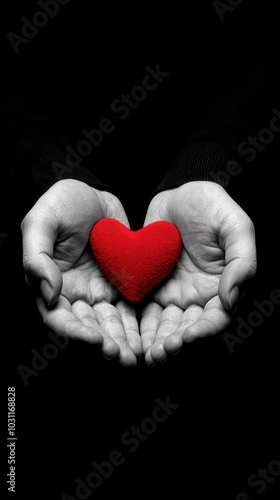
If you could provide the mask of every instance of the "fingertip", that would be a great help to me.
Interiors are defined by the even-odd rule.
[[[54,301],[54,296],[52,287],[46,279],[43,279],[40,284],[40,289],[41,295],[44,301],[48,306],[53,305]]]
[[[120,349],[118,345],[115,341],[105,337],[103,340],[102,351],[105,358],[110,360],[115,358],[119,355],[120,351]]]
[[[127,352],[125,353],[121,353],[119,360],[121,365],[125,367],[126,368],[135,368],[137,364],[137,359],[135,355],[131,352]]]
[[[174,334],[167,337],[164,343],[164,347],[167,353],[173,355],[173,354],[177,354],[182,347],[183,344],[182,335],[179,336]]]
[[[152,341],[146,340],[145,341],[142,337],[142,351],[145,356],[147,352],[151,347],[153,343]]]
[[[187,327],[182,336],[182,339],[183,343],[188,343],[192,342],[197,339],[199,335],[199,331],[196,327],[192,326],[188,327],[188,329]]]
[[[61,292],[62,286],[62,281],[60,273],[58,277],[57,275],[53,281],[56,281],[56,283],[50,284],[50,282],[46,279],[45,278],[41,280],[40,287],[40,292],[45,303],[48,307],[53,306],[57,301]]]
[[[141,357],[143,353],[141,338],[138,332],[137,335],[138,336],[134,336],[127,334],[127,341],[128,345],[132,352],[136,357]]]
[[[239,294],[239,287],[238,285],[234,285],[229,291],[225,290],[224,290],[220,287],[219,293],[219,297],[222,304],[226,311],[231,312],[233,311],[235,307],[238,300]]]
[[[229,307],[230,305],[230,310],[233,310],[237,302],[239,295],[239,285],[238,287],[237,285],[233,287],[229,294],[228,301]]]
[[[147,366],[150,367],[156,365],[156,364],[153,360],[151,356],[151,348],[150,348],[146,351],[145,356],[145,361]]]
[[[151,356],[151,360],[155,363],[159,363],[164,362],[167,358],[167,354],[164,347],[164,343],[162,342],[157,344],[152,347],[150,352]]]
[[[136,357],[141,357],[143,353],[142,346],[135,342],[129,342],[130,347],[132,351]]]
[[[46,306],[51,306],[56,303],[61,293],[62,287],[62,278],[61,273],[55,262],[48,256],[44,254],[40,254],[33,258],[28,263],[24,263],[25,279],[28,284],[35,293],[39,296],[41,296]]]

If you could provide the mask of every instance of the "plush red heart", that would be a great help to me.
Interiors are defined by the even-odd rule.
[[[182,243],[179,231],[175,225],[167,221],[156,221],[138,230],[131,230],[114,218],[105,218],[98,221],[91,230],[89,240],[93,255],[107,279],[117,288],[128,301],[139,302],[143,297],[172,272],[179,258]]]

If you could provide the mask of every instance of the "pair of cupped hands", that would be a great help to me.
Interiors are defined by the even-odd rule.
[[[88,342],[100,347],[104,356],[110,359],[117,358],[122,365],[134,367],[139,356],[144,356],[148,367],[163,362],[170,356],[180,351],[184,345],[197,339],[222,332],[231,321],[231,312],[238,301],[239,287],[256,274],[256,249],[254,225],[246,213],[219,184],[208,181],[193,181],[176,188],[158,193],[149,204],[144,225],[160,220],[172,222],[179,229],[182,240],[182,250],[174,271],[157,289],[150,301],[142,307],[140,321],[137,316],[135,305],[127,302],[103,274],[94,259],[88,242],[91,229],[98,220],[109,217],[116,219],[128,227],[129,222],[122,204],[114,194],[93,188],[85,183],[74,179],[65,179],[57,182],[41,196],[22,221],[23,265],[26,280],[34,291],[37,306],[43,321],[50,329],[59,335]]]

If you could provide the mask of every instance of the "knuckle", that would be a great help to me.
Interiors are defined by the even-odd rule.
[[[248,216],[247,215],[245,226],[246,232],[247,230],[249,234],[253,236],[255,235],[255,226],[253,220]]]
[[[254,278],[256,274],[257,270],[257,260],[255,257],[254,260],[250,264],[248,268],[247,277],[250,279]]]
[[[23,268],[26,275],[28,275],[32,273],[33,269],[33,263],[32,259],[28,256],[27,255],[23,255],[22,262]]]
[[[23,234],[28,228],[36,223],[37,217],[34,215],[32,210],[30,210],[25,216],[21,222],[20,225],[20,229]]]

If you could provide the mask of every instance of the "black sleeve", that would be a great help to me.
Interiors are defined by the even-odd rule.
[[[71,162],[67,157],[67,146],[71,145],[71,140],[63,129],[49,113],[45,106],[36,95],[35,91],[17,66],[1,59],[1,120],[2,124],[1,143],[1,204],[6,212],[6,224],[11,217],[12,222],[18,223],[43,193],[57,181],[66,178],[78,179],[96,188],[110,190],[109,186],[106,185],[88,169],[76,163]]]
[[[267,40],[257,43],[251,43],[241,55],[235,58],[224,73],[203,110],[199,114],[195,125],[173,164],[155,190],[153,196],[163,190],[174,188],[191,181],[200,180],[207,180],[217,182],[223,185],[225,180],[223,173],[235,168],[245,162],[250,160],[254,153],[254,143],[250,144],[263,128],[273,122],[280,132],[280,45],[279,35],[272,34]],[[264,137],[264,141],[269,141],[269,137]]]

